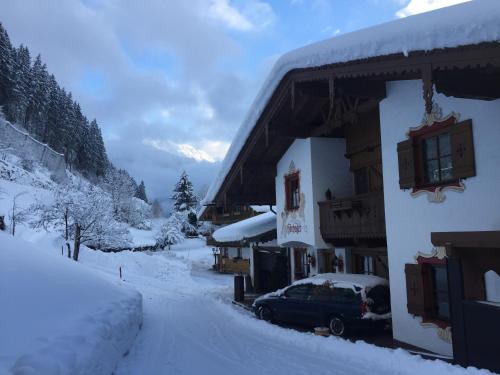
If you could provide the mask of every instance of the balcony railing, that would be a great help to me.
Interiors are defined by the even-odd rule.
[[[221,254],[217,254],[217,270],[222,273],[239,274],[248,274],[250,270],[250,260],[248,259],[236,258],[232,258],[221,256]]]
[[[320,228],[322,235],[325,240],[345,240],[368,239],[385,239],[386,236],[383,192],[374,192],[347,198],[318,202],[320,209]]]

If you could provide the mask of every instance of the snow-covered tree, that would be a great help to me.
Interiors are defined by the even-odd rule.
[[[108,191],[111,197],[113,209],[113,214],[116,220],[136,226],[141,225],[141,223],[137,221],[137,212],[138,206],[141,210],[142,214],[150,213],[150,209],[146,210],[143,210],[144,206],[134,201],[134,196],[137,190],[137,185],[131,176],[126,171],[110,167],[107,171],[105,178],[104,189]]]
[[[161,228],[156,238],[156,248],[161,249],[170,248],[171,245],[181,242],[184,238],[184,235],[182,231],[183,224],[178,215],[174,213],[170,216],[165,224]]]
[[[19,205],[19,198],[27,192],[23,191],[15,195],[12,199],[12,203],[9,214],[10,228],[11,236],[15,236],[16,226],[26,222],[28,218],[28,211]]]
[[[191,182],[188,177],[187,173],[184,170],[181,175],[179,180],[175,186],[172,197],[171,198],[174,202],[173,210],[177,212],[192,211],[196,211],[197,201],[196,197],[193,192],[193,187]]]
[[[138,187],[136,192],[135,197],[142,200],[147,203],[149,203],[147,198],[145,186],[144,181],[141,181]]]
[[[130,246],[130,237],[124,225],[117,222],[113,216],[113,205],[109,194],[99,188],[81,179],[74,179],[66,185],[58,186],[52,202],[39,202],[31,209],[37,213],[38,218],[32,223],[35,227],[55,228],[61,231],[69,250],[70,249],[69,240],[73,240],[73,259],[77,262],[81,244],[86,244],[98,247],[107,247],[112,248]]]
[[[158,199],[154,199],[153,203],[152,204],[152,216],[155,218],[159,218],[163,216],[163,211],[159,202]]]

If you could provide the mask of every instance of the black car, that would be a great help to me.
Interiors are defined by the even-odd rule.
[[[365,275],[333,274],[321,274],[310,278],[301,280],[284,289],[264,295],[256,300],[253,305],[254,312],[259,319],[310,327],[328,327],[332,335],[343,336],[350,330],[373,328],[383,328],[390,320],[390,300],[388,284],[387,280],[375,276]]]

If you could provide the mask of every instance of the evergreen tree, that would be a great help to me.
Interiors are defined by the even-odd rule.
[[[141,181],[138,187],[136,192],[135,197],[140,199],[147,203],[149,203],[147,198],[144,181]]]
[[[15,81],[14,72],[14,68],[13,49],[8,35],[2,24],[0,22],[0,105],[3,106],[8,103],[9,100],[12,96],[12,92],[14,88]],[[12,120],[11,114],[7,112],[5,117],[9,120]]]
[[[183,212],[185,211],[190,212],[195,210],[197,204],[197,200],[193,192],[192,184],[189,179],[187,173],[183,171],[173,191],[173,194],[171,198],[174,202],[174,211],[179,212]]]
[[[11,97],[8,104],[8,111],[14,121],[25,126],[26,116],[26,112],[29,104],[32,100],[32,83],[31,60],[30,54],[28,48],[21,45],[17,50],[13,49],[14,59],[14,86]]]

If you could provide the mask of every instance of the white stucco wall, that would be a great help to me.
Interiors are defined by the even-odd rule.
[[[336,197],[352,195],[352,180],[347,160],[344,156],[345,152],[345,143],[344,139],[309,138],[295,140],[277,165],[276,190],[276,200],[278,243],[282,246],[310,246],[316,248],[325,248],[330,247],[322,240],[319,224],[319,207],[317,202],[325,199],[325,193],[329,188]],[[292,164],[300,173],[301,208],[297,212],[285,213],[285,189],[284,178],[289,172]]]
[[[498,191],[500,183],[500,155],[499,151],[500,135],[500,100],[490,102],[452,98],[435,94],[434,99],[441,107],[445,116],[452,111],[460,113],[460,120],[472,119],[477,176],[464,181],[465,192],[445,191],[446,199],[443,203],[430,203],[425,195],[411,197],[409,191],[399,190],[398,178],[397,143],[408,138],[405,134],[409,128],[420,124],[424,113],[424,106],[421,80],[392,82],[387,84],[387,98],[381,102],[380,107],[385,206],[394,334],[396,339],[439,353],[452,355],[452,346],[438,337],[436,328],[422,328],[419,317],[415,318],[407,313],[406,302],[406,284],[404,270],[404,263],[415,263],[414,257],[418,251],[431,253],[432,247],[430,233],[436,231],[455,231],[498,230],[500,226],[500,201]]]
[[[314,247],[329,247],[324,241],[321,235],[320,228],[320,211],[317,202],[325,200],[325,193],[329,189],[336,198],[348,197],[353,195],[354,191],[353,184],[353,177],[349,170],[349,161],[345,156],[346,150],[345,139],[319,138],[310,138],[312,173],[312,199],[308,200],[314,202],[313,222],[311,225],[314,229]]]

